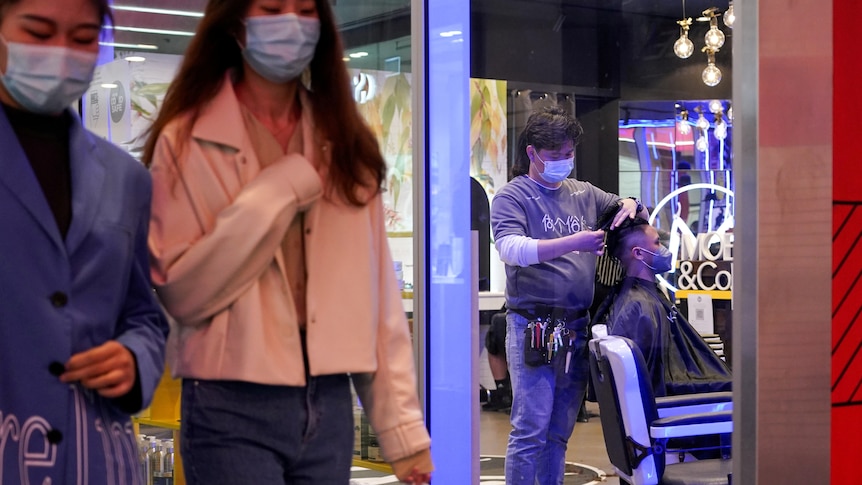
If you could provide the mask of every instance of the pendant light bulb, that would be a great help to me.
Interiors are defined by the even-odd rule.
[[[691,126],[688,120],[688,110],[683,109],[680,115],[680,120],[677,121],[677,129],[679,134],[685,136],[689,135],[691,132]]]
[[[710,17],[710,27],[704,37],[706,47],[716,51],[722,47],[725,41],[725,35],[717,26],[717,17]]]
[[[691,56],[694,50],[694,46],[692,41],[687,37],[687,33],[681,33],[680,37],[675,41],[673,48],[674,53],[681,59],[685,59]]]
[[[706,152],[708,148],[708,142],[706,137],[702,135],[703,136],[700,136],[696,142],[696,147],[698,151],[702,152]]]
[[[713,87],[719,84],[722,78],[722,74],[719,68],[713,63],[709,63],[704,70],[702,74],[702,79],[704,83],[708,86]]]
[[[707,53],[708,63],[702,74],[702,80],[707,86],[714,87],[720,83],[722,76],[720,69],[715,64],[715,51],[707,46],[701,49]]]
[[[699,130],[704,131],[708,130],[710,126],[709,122],[704,116],[702,112],[699,112],[697,121],[696,122],[696,126]]]
[[[714,135],[716,139],[721,140],[725,140],[727,136],[727,125],[722,119],[716,123],[714,130]]]
[[[688,37],[688,32],[692,22],[691,18],[685,18],[676,22],[680,25],[680,35],[673,45],[673,51],[680,59],[685,59],[691,56],[694,50],[694,44]]]
[[[729,6],[727,10],[723,16],[724,25],[732,29],[735,21],[735,15],[733,7],[733,1],[729,1]]]
[[[721,112],[724,110],[723,106],[721,101],[715,99],[710,101],[708,105],[709,107],[709,111],[714,114]]]

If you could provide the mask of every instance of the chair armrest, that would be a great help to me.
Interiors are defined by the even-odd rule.
[[[655,439],[661,439],[698,436],[716,434],[731,433],[733,429],[732,411],[719,411],[721,412],[689,414],[657,419],[650,424],[650,436]]]
[[[608,336],[607,324],[596,324],[591,327],[591,332],[594,339],[600,339]]]
[[[660,397],[656,398],[656,406],[659,418],[663,418],[685,414],[705,413],[723,411],[732,411],[733,407],[732,398],[732,392],[727,391],[725,392],[718,392],[690,394]]]

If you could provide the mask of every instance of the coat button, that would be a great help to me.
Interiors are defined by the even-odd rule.
[[[64,293],[59,291],[54,293],[50,296],[50,300],[53,306],[58,308],[66,306],[68,302],[68,296]]]
[[[63,438],[63,434],[59,430],[51,429],[46,433],[46,437],[49,443],[53,444],[57,444],[61,442]]]
[[[54,361],[49,364],[48,369],[53,376],[58,377],[65,372],[65,366],[61,363],[57,361]]]

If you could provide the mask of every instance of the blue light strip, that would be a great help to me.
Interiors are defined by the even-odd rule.
[[[428,296],[427,310],[429,418],[436,469],[433,480],[437,484],[457,484],[478,483],[478,382],[476,362],[479,351],[477,325],[478,314],[473,305],[478,296],[472,283],[469,168],[470,154],[469,82],[470,70],[470,3],[462,0],[427,0],[426,5],[427,77],[427,117],[428,135],[426,148],[427,212],[425,229],[428,246],[426,265]]]

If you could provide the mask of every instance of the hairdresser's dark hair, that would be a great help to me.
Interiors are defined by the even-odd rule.
[[[320,35],[310,67],[311,84],[309,93],[315,125],[324,138],[332,142],[332,148],[329,186],[334,193],[352,205],[361,206],[369,201],[369,197],[361,194],[377,195],[385,176],[386,166],[375,137],[358,112],[350,88],[350,79],[343,58],[343,48],[329,0],[315,0],[320,23]],[[181,116],[189,115],[189,122],[182,128],[180,140],[188,139],[192,125],[207,102],[216,95],[228,71],[241,72],[243,60],[237,38],[243,30],[242,22],[252,0],[210,0],[195,36],[190,43],[178,72],[166,95],[165,100],[151,128],[142,159],[147,166],[151,165],[157,139],[169,122]]]
[[[530,160],[526,153],[527,146],[531,145],[537,150],[549,149],[553,150],[558,148],[570,139],[576,147],[583,132],[581,124],[573,117],[560,107],[556,106],[551,106],[530,115],[524,129],[519,137],[517,151],[512,170],[512,177],[527,174],[529,170]]]

